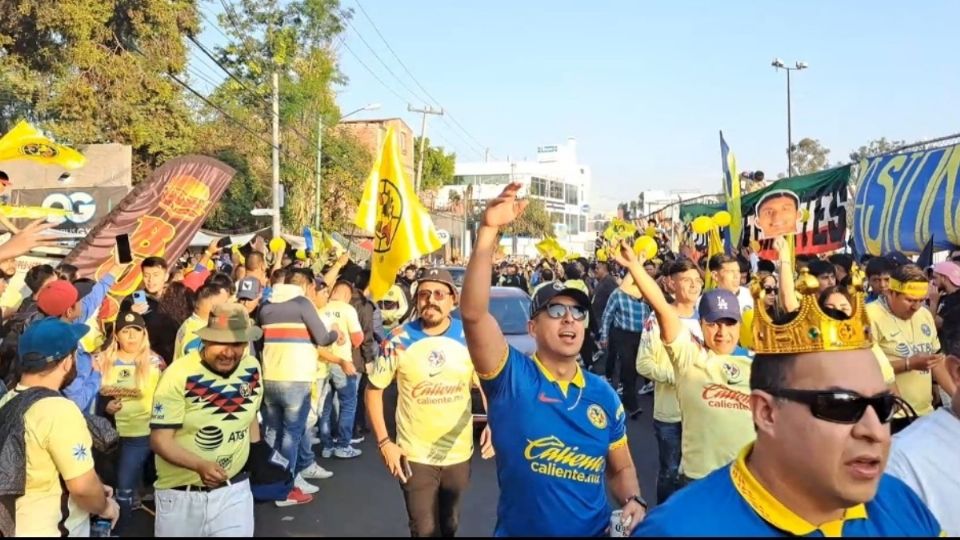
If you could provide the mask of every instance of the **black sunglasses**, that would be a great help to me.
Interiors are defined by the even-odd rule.
[[[778,292],[778,288],[776,287],[764,287],[764,291],[769,294],[772,294]]]
[[[860,421],[868,406],[872,406],[882,424],[891,421],[896,413],[905,407],[902,399],[890,393],[886,393],[867,398],[853,391],[845,390],[826,391],[816,390],[781,389],[767,392],[776,397],[807,405],[814,417],[830,422],[844,424],[854,424]]]
[[[550,319],[561,319],[565,317],[567,313],[571,314],[573,319],[577,321],[583,321],[587,315],[587,310],[577,305],[568,305],[557,303],[551,303],[546,306],[545,311]]]

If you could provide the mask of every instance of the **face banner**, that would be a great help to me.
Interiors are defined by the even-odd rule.
[[[816,254],[837,250],[843,247],[846,235],[847,223],[845,207],[848,197],[847,187],[850,174],[850,165],[806,175],[779,180],[765,188],[742,196],[741,207],[743,234],[738,249],[758,240],[761,247],[760,256],[769,259],[775,258],[776,254],[772,249],[773,238],[788,234],[796,234],[796,254]],[[687,223],[700,216],[710,216],[726,207],[721,204],[691,204],[681,206],[681,218]]]
[[[852,229],[857,253],[880,255],[895,250],[905,252],[920,252],[932,237],[934,251],[955,249],[960,243],[960,144],[947,147],[911,153],[883,155],[861,161],[859,165],[858,189],[855,198],[854,222]]]
[[[116,235],[129,234],[134,261],[130,268],[118,281],[110,291],[110,311],[107,315],[112,317],[119,309],[119,301],[137,290],[141,282],[140,264],[146,258],[155,256],[162,257],[170,263],[178,259],[206,218],[213,205],[219,200],[235,173],[234,169],[212,158],[201,156],[184,156],[168,161],[132,190],[62,261],[79,267],[78,275],[99,280],[116,265]]]

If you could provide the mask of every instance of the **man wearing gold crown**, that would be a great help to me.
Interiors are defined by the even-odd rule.
[[[890,450],[890,422],[903,402],[888,389],[875,356],[861,280],[855,279],[850,291],[853,299],[851,315],[841,320],[826,315],[817,300],[817,284],[802,281],[799,290],[802,296],[799,312],[793,319],[778,325],[765,310],[761,288],[754,286],[757,310],[753,330],[755,356],[750,377],[752,420],[756,430],[756,441],[746,446],[735,461],[675,494],[667,503],[654,510],[633,534],[637,536],[730,536],[941,536],[941,525],[914,492],[901,481],[883,473]]]
[[[642,261],[626,243],[621,243],[620,252],[616,257],[618,263],[629,270],[643,297],[656,313],[661,339],[674,370],[674,379],[682,418],[680,484],[685,485],[702,478],[733,460],[739,451],[755,437],[749,405],[749,384],[751,362],[749,357],[734,355],[740,333],[741,311],[736,294],[725,288],[711,289],[701,297],[698,309],[703,340],[693,336],[680,319],[676,307],[668,303],[657,283],[643,270]]]

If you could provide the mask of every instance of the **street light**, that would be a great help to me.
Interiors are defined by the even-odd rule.
[[[788,168],[787,177],[792,176],[792,136],[791,113],[791,99],[790,72],[806,69],[809,67],[807,63],[802,61],[795,62],[795,67],[788,67],[780,58],[776,58],[771,62],[771,66],[778,70],[782,69],[786,71],[787,77],[787,111],[788,145],[787,153],[788,155]]]
[[[315,187],[315,201],[314,228],[319,229],[321,220],[321,159],[323,119],[322,114],[318,114],[317,152]],[[381,103],[371,103],[341,116],[342,120],[354,114],[365,111],[376,110],[381,107]]]

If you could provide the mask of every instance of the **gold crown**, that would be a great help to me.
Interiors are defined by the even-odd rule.
[[[791,320],[783,324],[776,324],[765,308],[764,299],[766,295],[758,280],[754,281],[751,288],[756,310],[753,323],[754,350],[758,353],[771,354],[791,354],[832,351],[858,350],[872,347],[873,343],[866,307],[862,272],[855,265],[850,274],[851,284],[848,289],[853,311],[850,319],[840,320],[825,314],[818,303],[819,281],[803,267],[797,280],[797,290],[801,297],[800,309]]]

